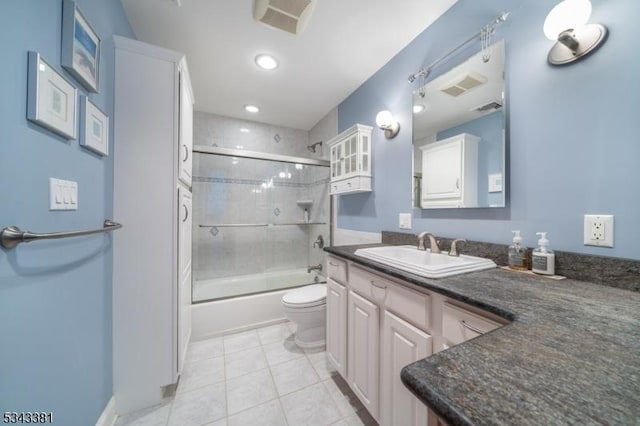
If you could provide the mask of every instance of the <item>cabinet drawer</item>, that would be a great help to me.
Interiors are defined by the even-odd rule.
[[[458,344],[500,327],[502,324],[466,310],[457,306],[445,302],[443,308],[443,337],[453,345]]]
[[[355,192],[360,192],[371,191],[371,178],[366,176],[357,176],[349,178],[330,182],[330,194],[335,194]]]
[[[347,262],[343,260],[336,258],[332,256],[328,256],[327,264],[328,276],[338,282],[345,284],[347,283]]]
[[[350,272],[349,281],[349,287],[357,293],[379,304],[382,304],[386,298],[387,290],[392,284],[391,282],[382,277],[356,267],[352,267]]]
[[[387,290],[387,296],[385,304],[386,308],[405,320],[423,330],[427,330],[430,325],[430,313],[431,299],[429,295],[417,292],[397,284],[391,283]]]
[[[392,312],[399,317],[423,330],[427,330],[430,323],[429,319],[430,315],[430,296],[414,291],[375,274],[361,269],[351,267],[349,286],[356,292],[382,305],[388,310]]]

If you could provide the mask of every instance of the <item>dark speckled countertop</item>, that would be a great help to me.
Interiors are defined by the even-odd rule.
[[[409,389],[451,425],[640,425],[640,293],[571,279],[559,281],[500,269],[470,273],[442,279],[427,279],[353,255],[357,248],[377,246],[382,244],[328,247],[325,251],[510,319],[510,324],[409,365],[402,370],[402,380]]]

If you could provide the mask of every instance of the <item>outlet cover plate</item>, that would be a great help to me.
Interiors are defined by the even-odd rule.
[[[584,245],[587,245],[603,247],[614,247],[614,215],[584,215]]]

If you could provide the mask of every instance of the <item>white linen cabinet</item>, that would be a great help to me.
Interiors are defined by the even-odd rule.
[[[161,402],[166,387],[178,381],[190,334],[191,252],[191,167],[193,97],[185,56],[179,53],[114,35],[115,53],[114,173],[113,217],[124,225],[123,232],[113,236],[113,389],[118,413],[125,413]]]

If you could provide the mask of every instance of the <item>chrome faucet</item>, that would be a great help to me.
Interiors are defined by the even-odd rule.
[[[435,238],[433,234],[427,232],[423,232],[418,235],[418,243],[417,250],[426,250],[425,243],[425,237],[428,237],[430,241],[430,253],[440,253],[441,251]]]
[[[322,235],[318,235],[317,239],[316,240],[313,244],[314,249],[317,245],[321,250],[324,246],[324,240]]]
[[[457,247],[457,243],[462,242],[466,242],[466,239],[456,239],[452,241],[449,253],[449,256],[454,256],[458,257],[460,254]]]
[[[315,271],[321,272],[323,268],[323,266],[321,262],[320,264],[313,266],[308,266],[307,271],[309,273],[311,273],[312,270],[317,270]]]

